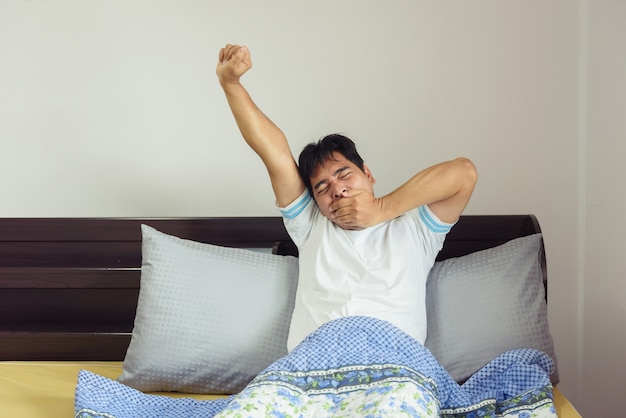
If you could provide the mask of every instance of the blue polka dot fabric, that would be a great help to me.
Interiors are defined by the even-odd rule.
[[[449,417],[494,416],[511,417],[526,416],[555,417],[549,374],[553,366],[552,360],[544,353],[533,349],[520,349],[504,353],[479,371],[461,386],[455,382],[425,347],[390,323],[369,317],[348,317],[329,322],[310,335],[287,356],[280,359],[264,370],[240,394],[214,401],[199,401],[191,399],[177,399],[145,394],[116,382],[86,371],[80,372],[75,401],[76,416],[82,418],[250,416],[286,415],[306,417],[333,416],[354,416],[359,410],[358,416],[377,416],[402,411],[409,416],[438,416]]]

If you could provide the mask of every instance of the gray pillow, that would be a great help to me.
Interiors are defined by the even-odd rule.
[[[554,384],[559,383],[553,342],[548,326],[544,287],[539,255],[542,248],[542,237],[540,233],[529,236],[515,239],[497,247],[473,253],[462,257],[436,262],[429,275],[427,283],[427,305],[428,333],[425,345],[456,381],[463,381],[501,353],[516,348],[533,348],[541,350],[550,356],[555,362],[555,370],[550,378]]]
[[[177,391],[191,393],[206,393],[227,394],[239,392],[252,378],[275,360],[287,354],[287,339],[297,283],[298,269],[296,258],[199,243],[164,234],[146,225],[142,225],[142,264],[140,292],[131,343],[127,351],[119,381],[142,391]]]

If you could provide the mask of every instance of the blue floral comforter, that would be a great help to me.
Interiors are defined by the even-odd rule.
[[[390,323],[367,317],[347,317],[330,322],[312,334],[287,356],[277,361],[262,372],[241,392],[228,398],[211,401],[171,398],[144,394],[112,380],[84,371],[80,372],[75,399],[76,418],[169,417],[380,417],[384,416],[435,417],[556,417],[549,375],[553,366],[552,360],[540,351],[528,349],[513,350],[503,354],[487,365],[461,386],[455,383],[425,347]]]

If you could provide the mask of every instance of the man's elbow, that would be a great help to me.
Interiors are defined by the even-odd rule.
[[[454,160],[457,167],[459,175],[459,181],[462,186],[462,189],[472,192],[477,182],[478,178],[478,172],[476,167],[472,161],[468,158],[464,157],[459,157]]]

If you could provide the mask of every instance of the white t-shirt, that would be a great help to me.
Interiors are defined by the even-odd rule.
[[[303,194],[288,206],[280,209],[287,230],[299,250],[299,280],[288,340],[289,352],[309,334],[328,321],[342,317],[359,315],[370,316],[389,321],[422,343],[426,340],[425,286],[428,274],[443,243],[446,235],[452,226],[439,220],[425,205],[387,222],[358,231],[345,230],[330,221],[322,214],[309,192],[305,190]]]

